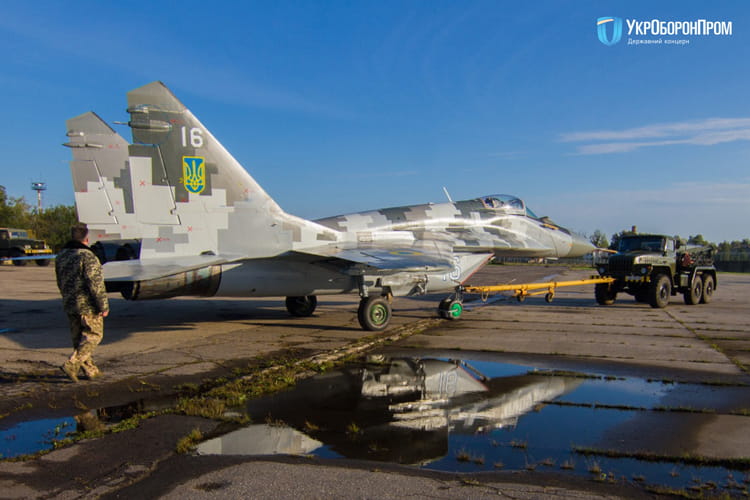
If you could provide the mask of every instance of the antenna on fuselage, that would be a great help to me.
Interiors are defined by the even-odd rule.
[[[446,187],[444,185],[443,190],[444,192],[447,197],[449,202],[452,203],[453,203],[453,201]]]

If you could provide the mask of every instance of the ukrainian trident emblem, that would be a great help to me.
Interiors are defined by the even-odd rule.
[[[191,193],[198,194],[202,192],[206,186],[205,158],[201,157],[183,156],[183,184],[187,191]]]

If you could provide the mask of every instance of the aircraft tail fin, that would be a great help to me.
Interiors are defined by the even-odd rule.
[[[136,228],[131,224],[134,217],[134,208],[132,202],[130,179],[128,172],[128,142],[118,134],[93,112],[88,112],[66,121],[68,141],[64,145],[72,149],[72,158],[70,165],[75,194],[75,199],[79,220],[100,229],[99,239],[137,237]]]
[[[238,201],[263,205],[277,210],[279,208],[247,172],[208,130],[172,93],[162,82],[156,81],[128,93],[128,111],[131,116],[129,124],[132,130],[133,142],[130,150],[133,157],[152,157],[154,164],[152,180],[154,184],[167,183],[174,191],[175,202],[188,203],[191,197],[200,196],[204,198],[215,196],[224,197],[223,204],[233,207]]]
[[[240,253],[252,258],[276,255],[292,249],[304,239],[332,239],[331,230],[285,213],[276,203],[194,115],[172,93],[163,83],[157,81],[128,92],[129,125],[132,131],[133,143],[129,148],[129,164],[133,185],[133,199],[139,223],[157,228],[149,239],[144,237],[141,258],[181,255]]]

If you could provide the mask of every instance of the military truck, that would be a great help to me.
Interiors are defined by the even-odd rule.
[[[14,265],[19,266],[23,266],[27,264],[29,260],[34,260],[38,266],[48,266],[53,252],[48,246],[45,241],[34,239],[27,229],[0,228],[0,259],[11,258]]]
[[[595,298],[600,305],[610,305],[614,303],[618,293],[625,292],[634,296],[636,301],[650,304],[653,308],[665,308],[672,296],[682,293],[686,304],[691,305],[710,302],[717,285],[716,269],[713,264],[713,250],[709,247],[685,247],[677,240],[669,236],[649,234],[624,235],[620,240],[617,252],[604,261],[596,263],[597,270],[601,277],[608,277],[614,280],[610,283],[600,283],[595,285]]]

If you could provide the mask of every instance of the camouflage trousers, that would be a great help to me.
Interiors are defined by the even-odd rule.
[[[88,377],[99,375],[99,371],[93,361],[92,355],[97,345],[99,345],[103,338],[104,320],[103,316],[99,315],[93,315],[71,314],[69,312],[68,316],[70,327],[72,343],[74,350],[68,361],[82,368]]]

